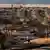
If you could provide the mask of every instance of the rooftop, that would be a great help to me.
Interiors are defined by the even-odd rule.
[[[24,7],[46,7],[50,8],[50,4],[5,4],[0,4],[0,8],[11,8],[12,6],[13,5],[13,7],[16,7],[17,8],[21,6]]]

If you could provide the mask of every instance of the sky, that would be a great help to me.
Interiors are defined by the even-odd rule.
[[[29,3],[32,4],[41,4],[39,3],[44,4],[50,4],[50,0],[0,0],[0,4],[14,4],[18,3],[29,4]]]

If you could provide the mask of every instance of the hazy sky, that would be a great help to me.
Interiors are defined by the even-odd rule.
[[[37,3],[46,4],[50,4],[50,0],[0,0],[0,4],[3,3],[8,4],[19,3],[28,3],[33,4]]]

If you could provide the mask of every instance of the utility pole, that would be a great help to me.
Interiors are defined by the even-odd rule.
[[[13,4],[11,5],[12,7],[12,26],[14,23],[14,15],[13,8]]]
[[[13,27],[16,23],[16,22],[15,19],[16,21],[15,16],[15,8],[13,7],[13,3],[11,6],[12,6],[12,25]]]

